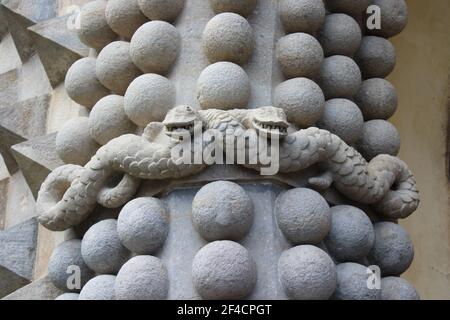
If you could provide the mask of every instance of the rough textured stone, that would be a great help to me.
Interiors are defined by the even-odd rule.
[[[227,12],[231,12],[239,14],[245,17],[251,14],[255,9],[257,5],[257,0],[210,0],[211,6],[216,14]]]
[[[169,214],[163,203],[158,198],[138,198],[131,201],[123,207],[118,218],[118,223],[117,228],[120,240],[124,246],[134,253],[141,255],[152,254],[162,247],[168,235],[169,229]]]
[[[357,262],[366,257],[369,252],[373,247],[375,234],[372,224],[368,216],[361,210],[355,207],[346,205],[336,206],[331,208],[331,229],[324,241],[327,249],[331,256],[339,261],[346,262]]]
[[[3,300],[54,300],[55,298],[63,293],[61,290],[55,287],[48,276],[34,281],[32,283],[18,290],[3,298]]]
[[[84,166],[96,152],[100,146],[97,143],[89,134],[89,119],[86,117],[79,117],[71,120],[66,123],[63,129],[58,132],[56,139],[56,150],[59,156],[65,163],[76,164]]]
[[[370,3],[370,0],[324,0],[325,3],[328,10],[332,12],[339,12],[348,14],[354,16],[358,16],[362,14],[366,10]]]
[[[392,37],[401,33],[406,26],[408,21],[408,8],[406,2],[403,0],[375,0],[371,3],[381,8],[381,29],[368,30],[370,33],[375,35],[380,36],[387,38]]]
[[[169,287],[169,280],[166,268],[159,258],[151,256],[136,256],[128,261],[120,270],[117,276],[115,286],[115,296],[117,300],[161,300],[166,299]]]
[[[80,292],[78,300],[115,300],[114,290],[115,284],[116,276],[112,275],[101,275],[93,278],[87,282]]]
[[[325,14],[326,12],[325,7],[322,1],[310,0],[281,0],[279,4],[279,11],[281,20],[285,30],[289,33],[298,32],[312,33],[318,30],[322,25],[325,19]]]
[[[142,25],[148,21],[148,20],[141,12],[139,7],[138,0],[108,0],[105,12],[105,16],[108,24],[113,31],[119,35],[127,39],[131,39],[136,30]]]
[[[111,219],[101,221],[91,227],[85,234],[82,241],[81,250],[83,259],[88,266],[98,274],[116,274],[125,262],[129,259],[130,255],[129,251],[121,244],[117,229],[117,220]]]
[[[56,300],[78,300],[79,298],[79,294],[75,293],[65,293],[61,295],[60,295],[54,299]]]
[[[90,109],[102,98],[110,94],[110,91],[101,84],[96,75],[96,58],[83,58],[73,64],[68,71],[65,80],[65,87],[70,98],[76,102]]]
[[[337,277],[337,287],[331,299],[340,300],[380,300],[381,296],[381,290],[368,288],[368,280],[370,275],[367,271],[367,267],[362,265],[349,262],[351,263],[344,263],[336,265]]]
[[[196,229],[204,239],[208,241],[223,240],[239,240],[247,234],[252,225],[253,219],[253,205],[245,190],[236,183],[223,181],[219,181],[205,185],[197,194],[193,201],[192,208],[192,220]]]
[[[248,296],[253,290],[256,282],[257,274],[256,266],[247,249],[235,242],[229,241],[216,241],[205,246],[195,256],[192,264],[193,282],[198,293],[205,299],[242,299]]]
[[[331,14],[326,16],[324,24],[321,28],[318,35],[318,39],[322,46],[325,56],[342,55],[352,57],[359,48],[362,40],[362,35],[360,27],[356,21],[352,17],[345,14]]]
[[[120,212],[120,208],[113,209],[105,208],[99,205],[98,205],[89,216],[89,217],[82,222],[76,226],[72,230],[78,238],[82,239],[84,235],[92,226],[101,221],[111,219],[117,219]]]
[[[224,110],[238,108],[246,108],[250,99],[251,89],[250,81],[245,71],[238,65],[228,62],[218,62],[205,68],[200,75],[197,84],[197,97],[201,107],[204,109],[222,109]]]
[[[276,205],[275,213],[279,227],[287,239],[296,245],[301,244],[318,244],[323,240],[330,230],[331,222],[330,208],[324,198],[318,193],[312,190],[304,188],[298,188],[287,191],[279,196]]]
[[[381,300],[420,300],[420,297],[413,285],[406,280],[402,278],[398,277],[386,277],[381,279]]]
[[[357,93],[361,84],[361,72],[357,64],[349,57],[339,55],[335,55],[325,59],[321,67],[319,79],[319,83],[325,95],[326,99],[339,98],[351,98]]]
[[[306,78],[295,78],[286,81],[277,86],[274,93],[274,106],[283,109],[286,113],[289,122],[293,123],[302,128],[307,128],[314,125],[322,116],[324,110],[325,98],[321,88],[314,82]]]
[[[125,112],[124,107],[124,97],[117,95],[111,95],[103,98],[94,106],[89,116],[89,130],[90,134],[99,144],[103,145],[111,140],[124,134],[133,133],[136,131],[136,125],[130,121]]]
[[[164,77],[156,74],[144,74],[133,81],[130,85],[125,95],[124,106],[126,115],[136,124],[143,127],[153,121],[162,121],[169,110],[175,106],[175,100],[176,90],[171,81]]]
[[[130,83],[137,77],[142,74],[141,72],[133,63],[130,56],[130,43],[123,41],[115,41],[103,48],[97,58],[96,65],[96,74],[100,82],[107,88],[119,95],[124,95]]]
[[[351,145],[361,139],[363,131],[364,119],[360,110],[356,104],[349,100],[345,99],[330,99],[325,104],[323,115],[318,124],[320,128],[327,130],[337,135],[348,144]]]
[[[175,63],[181,50],[181,39],[179,33],[175,27],[168,23],[163,21],[152,21],[144,24],[136,31],[131,40],[130,47],[130,52],[131,58],[135,65],[140,68],[143,72],[148,73],[166,74]]]
[[[386,78],[393,70],[396,63],[396,54],[394,46],[392,45],[390,41],[380,37],[372,36],[366,36],[362,38],[361,46],[355,54],[355,60],[359,66],[364,79],[373,78]]]
[[[395,156],[399,153],[400,147],[400,137],[398,132],[394,125],[387,121],[383,120],[370,120],[372,121],[365,122],[363,128],[363,132],[361,140],[358,142],[357,147],[361,154],[368,160],[370,160],[380,154],[387,154]]]
[[[414,255],[414,249],[409,236],[403,227],[397,224],[389,222],[379,222],[374,225],[375,233],[375,240],[374,245],[368,256],[368,259],[371,264],[379,266],[383,276],[399,276],[408,269],[412,262]]]
[[[396,91],[393,85],[385,79],[374,78],[363,81],[358,93],[354,98],[357,104],[361,110],[366,121],[376,119],[382,119],[386,120],[393,116],[397,109],[398,99]]]
[[[0,299],[17,290],[29,284],[31,281],[6,268],[0,265]]]
[[[332,295],[336,287],[336,273],[335,266],[331,258],[322,250],[317,247],[309,245],[302,245],[286,250],[281,256],[279,260],[278,267],[280,280],[285,291],[290,299],[301,300],[326,300]]]
[[[234,13],[226,12],[215,16],[207,23],[202,36],[202,44],[205,54],[211,63],[214,63],[220,61],[228,61],[242,65],[248,62],[252,54],[254,45],[252,28],[246,19],[239,15]]]
[[[176,19],[183,9],[185,0],[138,0],[141,10],[149,19],[154,20],[160,20],[172,22]]]
[[[304,33],[295,33],[283,37],[279,40],[276,46],[276,55],[278,62],[285,77],[289,78],[300,77],[313,78],[319,74],[320,68],[324,58],[323,50],[319,42],[311,35]]]

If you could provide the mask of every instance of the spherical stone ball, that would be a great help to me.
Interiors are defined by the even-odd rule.
[[[195,197],[192,204],[192,221],[196,229],[204,239],[208,241],[223,240],[239,240],[245,236],[251,228],[253,220],[253,205],[251,200],[244,189],[236,183],[224,181],[217,181],[206,185],[202,187]]]
[[[237,243],[232,241],[217,241],[208,244],[201,249],[195,256],[192,265],[193,281],[195,287],[200,296],[204,299],[219,300],[228,300],[243,299],[252,293],[256,283],[257,275],[256,265],[249,253],[244,247]]]
[[[109,26],[106,19],[105,12],[107,5],[107,1],[103,0],[96,0],[87,3],[82,7],[79,18],[80,24],[79,28],[76,29],[80,41],[86,45],[99,51],[109,43],[117,39],[117,34],[113,32]]]
[[[362,40],[362,33],[359,24],[349,15],[336,13],[338,14],[331,14],[326,16],[325,21],[318,34],[318,39],[321,44],[325,54],[325,56],[342,55],[352,57],[359,48]]]
[[[115,300],[114,290],[116,276],[112,275],[100,275],[94,278],[93,278],[88,282],[86,284],[82,289],[79,296],[79,300]]]
[[[378,78],[364,80],[358,92],[354,98],[354,100],[361,110],[366,121],[376,119],[382,119],[386,120],[393,116],[397,109],[398,99],[395,88],[391,83],[386,80]]]
[[[79,294],[75,293],[65,293],[61,295],[60,295],[54,299],[56,300],[78,300],[79,296]]]
[[[68,164],[75,164],[83,166],[88,162],[97,151],[100,146],[89,134],[89,118],[85,117],[78,117],[68,121],[58,133],[55,141],[56,151],[61,160]]]
[[[333,293],[336,287],[336,274],[335,265],[329,255],[321,249],[315,246],[309,245],[302,245],[290,249],[283,252],[278,263],[278,270],[280,281],[285,292],[290,299],[301,300],[327,300]]]
[[[281,0],[279,3],[279,11],[281,20],[285,30],[289,33],[299,32],[312,33],[318,30],[322,25],[324,21],[326,12],[325,7],[322,1],[312,0]]]
[[[56,287],[66,292],[74,291],[77,292],[82,288],[68,288],[68,285],[72,285],[71,276],[72,278],[76,271],[81,277],[80,282],[81,286],[83,286],[94,276],[94,272],[87,266],[82,257],[81,252],[81,240],[73,239],[62,243],[55,248],[50,258],[48,266],[48,274],[51,281]]]
[[[123,245],[131,251],[139,255],[152,254],[161,248],[167,237],[169,230],[169,215],[165,206],[158,198],[139,198],[131,201],[123,207],[119,216],[117,226],[119,237]]]
[[[125,134],[134,133],[136,130],[136,125],[132,122],[129,119],[125,113],[124,106],[124,97],[117,95],[109,95],[109,96],[102,98],[93,108],[89,116],[89,127],[91,136],[100,144],[103,145],[113,139]]]
[[[132,122],[143,127],[153,121],[163,121],[168,111],[175,106],[176,89],[172,82],[165,77],[155,74],[144,74],[133,81],[128,88],[124,98],[124,106],[125,112]]]
[[[360,16],[364,12],[365,12],[370,3],[370,0],[324,0],[327,8],[330,12],[344,13],[348,14],[352,16]]]
[[[130,53],[133,63],[145,73],[151,73],[166,74],[175,63],[179,55],[181,48],[181,38],[177,29],[169,23],[162,21],[152,21],[144,24],[136,31],[131,40],[130,47]]]
[[[216,15],[208,22],[203,32],[202,39],[202,44],[204,52],[210,62],[213,63],[220,61],[229,61],[241,65],[247,63],[252,54],[254,45],[252,28],[246,19],[239,15],[234,13],[227,12]]]
[[[403,31],[407,24],[408,20],[408,8],[406,2],[403,0],[373,0],[372,5],[378,6],[381,10],[381,29],[377,29],[369,30],[370,33],[379,36],[387,38],[397,35]]]
[[[169,282],[168,273],[166,268],[159,258],[151,256],[135,256],[126,263],[122,267],[117,275],[115,286],[115,296],[117,300],[162,300],[167,298],[169,287]]]
[[[281,194],[276,200],[275,213],[278,225],[285,237],[295,245],[302,244],[317,244],[321,242],[329,232],[331,225],[331,219],[330,208],[325,199],[318,193],[310,189],[302,188],[295,188],[287,191]]]
[[[230,62],[218,62],[209,66],[203,70],[198,79],[197,86],[197,98],[202,109],[221,109],[225,110],[239,108],[246,108],[250,100],[251,86],[249,78],[245,71],[239,66]]]
[[[318,127],[329,131],[332,133],[337,135],[348,144],[351,145],[358,141],[362,136],[364,121],[363,115],[357,105],[351,101],[346,99],[331,99],[326,102],[323,115],[318,124]]]
[[[340,55],[335,55],[325,59],[321,67],[319,78],[319,83],[325,95],[326,99],[339,98],[352,98],[358,91],[362,82],[360,69],[353,59]]]
[[[340,261],[347,262],[356,262],[365,258],[373,246],[374,240],[374,230],[371,221],[363,211],[355,207],[344,205],[331,207],[331,229],[324,241],[327,249],[331,256]]]
[[[165,21],[172,22],[177,18],[182,11],[184,6],[185,0],[138,0],[138,2],[142,12],[151,20],[161,20]]]
[[[251,14],[255,9],[257,4],[257,0],[210,0],[211,6],[216,14],[227,12],[231,12],[239,14],[245,17]]]
[[[364,79],[373,78],[386,78],[393,70],[396,63],[396,53],[394,47],[390,41],[380,37],[372,36],[366,36],[362,38],[360,49],[355,54],[355,60],[359,66]]]
[[[381,279],[381,300],[420,300],[420,297],[413,285],[406,280],[402,278],[398,277],[386,277]]]
[[[382,154],[386,154],[394,156],[398,155],[401,143],[398,131],[394,125],[384,120],[371,120],[364,123],[362,137],[357,144],[358,151],[363,155],[365,159],[369,161],[378,155]]]
[[[138,0],[108,0],[108,2],[105,13],[106,19],[108,24],[113,31],[119,35],[127,39],[131,39],[136,30],[142,25],[148,21],[148,20],[141,12],[138,4]]]
[[[405,272],[408,269],[412,262],[414,257],[414,249],[410,237],[404,228],[397,224],[389,222],[379,222],[374,225],[375,233],[375,240],[374,245],[368,256],[368,260],[372,265],[376,265],[380,267],[383,276],[398,276]]]
[[[130,83],[137,77],[143,73],[132,63],[129,51],[130,49],[130,43],[123,41],[115,41],[106,46],[100,53],[97,58],[96,65],[96,73],[99,80],[105,87],[120,95],[124,95]]]
[[[325,98],[321,88],[313,81],[306,78],[295,78],[286,81],[277,86],[274,95],[274,106],[283,109],[287,116],[289,122],[293,123],[301,128],[307,128],[314,125],[322,116],[324,110]]]
[[[96,74],[96,58],[84,58],[75,62],[69,69],[66,75],[65,82],[65,86],[68,96],[77,103],[89,109],[90,109],[102,98],[110,94],[110,90],[109,90],[101,84]]]
[[[370,273],[367,272],[367,267],[356,263],[349,262],[336,265],[337,277],[337,287],[332,297],[335,300],[380,300],[381,296],[381,290],[369,288],[368,283]]]
[[[82,241],[81,251],[84,260],[88,266],[98,274],[116,274],[122,266],[130,257],[130,252],[121,244],[117,230],[117,220],[110,219],[101,221],[91,227],[85,234]]]
[[[314,78],[319,74],[321,65],[324,58],[324,52],[319,42],[311,35],[304,33],[294,33],[282,37],[278,42],[276,46],[276,57],[283,73],[286,78],[304,77],[309,78]]]

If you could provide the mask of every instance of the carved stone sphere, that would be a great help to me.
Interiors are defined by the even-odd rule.
[[[135,256],[126,263],[122,267],[117,275],[115,286],[115,296],[117,300],[162,300],[167,298],[169,287],[169,282],[167,270],[161,260],[152,256]]]
[[[68,164],[75,164],[83,166],[88,162],[97,151],[100,146],[89,134],[89,119],[86,117],[78,117],[68,121],[61,130],[57,134],[55,143],[56,145],[56,151],[61,160]]]
[[[372,36],[366,36],[362,38],[361,46],[355,55],[355,60],[358,64],[361,70],[364,79],[373,78],[386,78],[393,70],[396,63],[396,54],[394,46],[392,45],[390,41],[380,37]]]
[[[147,254],[152,254],[162,247],[167,237],[169,230],[169,215],[164,205],[159,199],[153,198],[139,198],[133,200],[123,207],[119,216],[117,228],[120,240],[124,246],[134,253],[142,255]]]
[[[361,72],[357,64],[351,58],[340,55],[335,55],[325,59],[321,67],[319,79],[319,83],[325,95],[326,99],[339,98],[352,98],[358,91],[362,81],[361,76]]]
[[[138,4],[138,0],[108,0],[108,2],[105,13],[106,19],[108,24],[114,32],[127,39],[131,39],[136,30],[142,25],[148,21],[148,20],[141,12]]]
[[[184,6],[185,0],[138,0],[138,2],[142,12],[151,20],[161,20],[165,21],[172,22],[177,18],[182,11]]]
[[[357,144],[358,151],[369,161],[378,155],[382,154],[386,154],[395,156],[399,153],[401,141],[400,140],[400,136],[396,127],[387,121],[383,120],[370,120],[372,121],[365,122],[363,128],[363,132],[361,140]]]
[[[331,208],[332,223],[330,232],[324,240],[326,247],[331,256],[339,261],[351,262],[350,261],[356,262],[361,260],[366,257],[369,252],[372,248],[374,241],[374,230],[371,221],[363,211],[355,207],[345,205],[342,205]]]
[[[205,185],[196,195],[192,204],[192,220],[196,229],[204,239],[208,241],[223,240],[239,240],[247,234],[252,225],[253,219],[253,205],[251,200],[243,188],[236,183],[224,181],[218,181]]]
[[[324,58],[323,50],[319,42],[311,35],[304,33],[295,33],[282,37],[278,42],[276,48],[276,56],[282,71],[286,78],[303,77],[310,78],[314,78],[319,74],[320,68]]]
[[[175,101],[176,91],[175,87],[171,81],[164,77],[156,74],[144,74],[133,81],[128,88],[124,98],[124,104],[125,112],[130,119],[136,124],[143,127],[153,121],[162,121],[165,117],[168,111],[175,106]]]
[[[90,134],[99,144],[103,145],[113,139],[125,134],[134,133],[136,129],[136,125],[132,122],[129,119],[125,113],[124,106],[124,97],[117,95],[111,95],[101,99],[93,108],[89,116],[89,126]]]
[[[72,283],[69,278],[74,275],[78,270],[73,270],[68,267],[74,266],[79,268],[81,279],[80,285],[83,286],[96,274],[85,264],[81,254],[81,240],[73,239],[62,243],[55,248],[50,258],[48,268],[48,274],[51,281],[56,287],[66,292],[76,292],[80,289],[68,289],[68,281],[71,285]],[[72,273],[68,273],[68,269]]]
[[[325,98],[321,88],[313,81],[306,78],[296,78],[285,81],[276,87],[274,95],[274,106],[283,109],[287,115],[288,121],[302,128],[306,128],[314,125],[322,116],[324,110]]]
[[[326,12],[325,7],[322,1],[310,0],[280,0],[279,7],[280,17],[285,30],[289,33],[299,32],[312,33],[318,30],[322,25],[324,21]]]
[[[318,127],[329,131],[337,135],[348,144],[351,145],[358,141],[362,137],[364,122],[363,116],[360,110],[356,104],[349,100],[337,98],[329,100],[325,103],[324,113],[318,124]]]
[[[382,119],[386,120],[393,116],[397,109],[398,99],[396,91],[393,85],[386,80],[378,78],[373,78],[363,81],[363,82],[356,96],[354,97],[355,101],[361,110],[366,121],[376,119]]]
[[[110,94],[110,91],[101,84],[96,75],[96,58],[84,58],[75,62],[69,69],[66,75],[65,82],[65,86],[68,96],[77,103],[89,109],[90,109],[102,98]]]
[[[105,87],[120,95],[124,95],[130,83],[142,73],[133,63],[130,56],[130,43],[123,41],[117,41],[109,44],[99,53],[96,63],[96,73],[99,80]]]
[[[116,276],[112,275],[99,275],[92,279],[88,282],[86,284],[82,289],[79,296],[79,300],[115,300],[114,289]]]
[[[344,14],[331,14],[326,16],[325,22],[319,32],[318,39],[321,44],[325,54],[325,56],[340,55],[348,56],[352,57],[359,48],[362,40],[362,33],[359,24],[351,16]]]
[[[237,108],[246,108],[249,102],[251,91],[251,87],[249,78],[245,71],[239,66],[230,62],[217,62],[204,69],[200,75],[197,84],[197,98],[202,109],[221,109],[225,110]]]
[[[372,4],[380,7],[381,11],[381,29],[376,29],[368,31],[375,35],[387,38],[392,37],[401,33],[406,26],[408,21],[408,8],[406,2],[403,0],[374,0]]]
[[[252,292],[256,284],[257,274],[256,266],[252,258],[246,248],[235,242],[229,241],[217,241],[206,245],[195,255],[192,266],[193,279],[194,285],[199,295],[204,299],[218,300],[239,299],[244,299]]]
[[[324,198],[318,193],[310,189],[302,188],[297,188],[286,191],[279,196],[276,201],[275,213],[278,225],[285,237],[295,245],[302,244],[317,244],[321,242],[329,232],[331,225],[331,218],[329,206]]]
[[[380,300],[381,296],[381,290],[373,289],[368,288],[368,278],[370,274],[367,273],[367,267],[356,263],[349,262],[336,265],[337,277],[337,287],[332,297],[335,300]]]
[[[79,296],[79,294],[75,293],[64,293],[55,298],[55,300],[78,300]]]
[[[336,272],[334,263],[328,254],[316,246],[308,245],[302,245],[289,249],[282,253],[278,263],[278,270],[281,284],[285,292],[290,299],[297,300],[327,300],[333,293],[336,287]]]
[[[383,276],[399,276],[407,270],[411,264],[414,256],[414,249],[410,238],[405,229],[397,224],[389,222],[379,222],[374,225],[375,233],[375,240],[374,245],[368,256],[369,263],[380,267]]]
[[[169,23],[162,21],[152,21],[144,24],[136,31],[131,40],[130,47],[130,52],[131,58],[135,65],[141,69],[144,73],[152,73],[165,74],[169,71],[176,61],[179,55],[181,48],[181,38],[177,29]]]
[[[406,280],[402,278],[398,277],[386,277],[381,279],[381,300],[420,300],[420,297],[413,285]]]
[[[257,0],[210,0],[211,5],[215,13],[218,14],[226,12],[231,12],[239,14],[245,17],[251,14],[255,9],[257,4]]]
[[[325,3],[328,10],[331,12],[345,13],[356,17],[359,16],[366,10],[370,3],[370,0],[324,0]]]
[[[111,219],[107,220],[104,220],[92,226],[85,234],[82,241],[81,251],[84,260],[88,266],[98,274],[116,274],[125,262],[129,259],[130,253],[121,243],[117,231],[117,220]]]
[[[215,16],[208,22],[203,32],[202,39],[202,44],[205,54],[210,62],[213,63],[220,61],[228,61],[242,65],[248,62],[252,54],[254,45],[252,28],[246,19],[239,15],[234,13],[227,12]]]
[[[80,40],[82,42],[88,46],[99,51],[109,43],[117,39],[117,34],[113,32],[109,26],[106,19],[105,12],[107,4],[107,1],[103,0],[96,0],[88,3],[83,6],[80,13],[80,28],[77,29],[77,33]]]

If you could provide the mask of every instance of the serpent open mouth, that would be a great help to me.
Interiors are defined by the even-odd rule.
[[[172,123],[174,122],[165,124],[166,132],[169,135],[171,135],[175,133],[182,133],[187,131],[191,134],[195,133],[194,132],[194,121],[186,123],[187,122]]]

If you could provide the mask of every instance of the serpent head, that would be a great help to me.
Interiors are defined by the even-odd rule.
[[[178,106],[170,110],[166,116],[163,122],[165,127],[165,131],[168,136],[171,136],[175,133],[180,134],[187,130],[193,135],[196,124],[197,125],[202,125],[203,121],[199,113],[190,106],[182,105],[183,106]]]
[[[276,136],[283,137],[287,136],[288,132],[289,124],[285,113],[282,109],[268,106],[270,107],[262,107],[254,110],[252,124],[255,129],[258,133],[262,133],[268,136]]]

